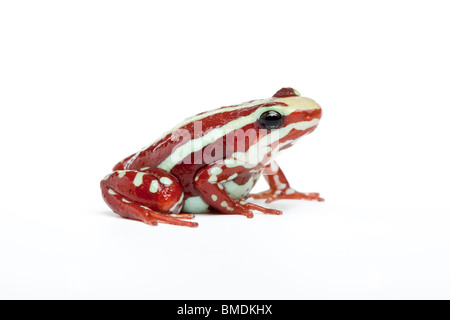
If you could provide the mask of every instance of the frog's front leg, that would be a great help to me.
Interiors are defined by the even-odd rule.
[[[191,227],[198,227],[197,223],[181,220],[180,218],[188,219],[193,218],[193,215],[178,215],[182,208],[184,203],[184,194],[181,186],[176,178],[163,170],[152,168],[143,171],[127,170],[119,170],[115,171],[106,177],[101,183],[102,194],[105,201],[111,208],[116,213],[125,218],[139,220],[151,225],[157,225],[158,222]]]
[[[269,214],[282,214],[282,211],[262,207],[254,204],[243,201],[245,199],[232,200],[228,194],[223,185],[225,182],[230,181],[246,171],[248,169],[243,166],[236,166],[228,167],[223,160],[204,168],[198,172],[195,178],[195,186],[204,201],[219,212],[226,214],[238,214],[247,216],[249,218],[253,218],[253,211],[257,211]]]
[[[256,194],[252,194],[253,199],[266,199],[266,203],[270,203],[277,200],[286,199],[302,199],[309,200],[324,201],[324,199],[320,197],[319,193],[304,193],[298,192],[291,188],[284,174],[275,161],[264,168],[263,173],[264,177],[269,185],[270,189],[264,192]]]

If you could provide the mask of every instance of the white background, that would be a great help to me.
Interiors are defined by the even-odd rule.
[[[93,299],[413,299],[450,298],[450,185],[449,155],[450,77],[449,7],[447,1],[106,1],[5,1],[0,4],[0,153],[0,298]],[[282,217],[256,214],[254,220],[239,216],[197,215],[198,229],[162,225],[155,227],[123,219],[111,212],[101,198],[99,183],[116,162],[144,147],[185,118],[206,110],[254,99],[270,97],[283,86],[291,86],[322,105],[324,116],[317,130],[277,158],[294,188],[306,192],[321,192],[326,202],[278,201],[269,206],[284,210]],[[262,180],[255,191],[267,189]]]

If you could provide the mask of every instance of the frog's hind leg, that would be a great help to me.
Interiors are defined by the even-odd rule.
[[[146,171],[123,170],[115,171],[106,177],[101,183],[102,194],[105,201],[115,213],[119,214],[123,218],[138,220],[150,225],[158,225],[158,223],[165,223],[175,225],[191,227],[198,227],[197,223],[181,219],[192,219],[194,215],[178,215],[184,203],[184,195],[181,187],[177,179],[165,171],[157,169],[150,169]]]

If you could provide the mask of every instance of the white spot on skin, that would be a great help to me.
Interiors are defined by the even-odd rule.
[[[270,165],[270,168],[273,173],[274,173],[278,172],[279,168],[279,167],[275,161],[272,161]]]
[[[207,180],[211,183],[219,181],[217,176],[223,171],[222,169],[218,167],[215,167],[210,170],[211,177]]]
[[[218,197],[217,196],[213,194],[211,197],[213,201],[217,201],[218,199]]]
[[[128,172],[124,171],[118,171],[118,176],[119,178],[123,178],[126,174]]]
[[[143,168],[139,169],[142,171],[144,171],[149,169],[152,167],[145,167]]]
[[[173,183],[172,180],[166,177],[162,177],[161,179],[160,177],[160,182],[165,185],[171,185]]]
[[[286,195],[291,195],[295,193],[295,190],[290,188],[289,189],[285,191]]]
[[[211,173],[214,175],[218,175],[224,171],[220,168],[216,167],[211,169]]]
[[[159,189],[159,184],[157,180],[153,180],[150,186],[149,191],[152,193],[156,193]]]
[[[250,178],[246,184],[242,185],[237,184],[233,181],[229,181],[225,183],[225,189],[232,200],[239,200],[245,198],[256,182],[257,181],[256,177],[254,178]]]
[[[287,188],[287,185],[280,182],[279,177],[278,175],[275,175],[274,178],[276,186],[278,190],[283,190]]]
[[[144,173],[140,172],[139,171],[136,175],[135,180],[134,178],[133,184],[137,187],[138,187],[143,184],[143,179]]]
[[[108,189],[108,193],[112,195],[116,195],[118,194],[111,189]]]
[[[126,203],[131,203],[133,202],[126,200],[128,199],[122,198],[122,201]]]
[[[223,201],[221,204],[221,206],[225,208],[229,211],[233,211],[233,210],[226,201]]]

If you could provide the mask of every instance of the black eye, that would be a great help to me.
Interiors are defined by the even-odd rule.
[[[277,129],[281,127],[284,123],[284,116],[279,113],[279,112],[271,110],[272,111],[267,111],[262,114],[259,119],[259,123],[261,127],[261,128],[270,130],[273,129]]]

